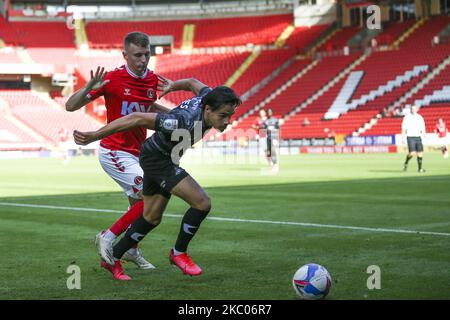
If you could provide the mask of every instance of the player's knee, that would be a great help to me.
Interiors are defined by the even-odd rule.
[[[161,223],[162,217],[158,216],[160,217],[150,216],[145,216],[144,214],[144,218],[147,219],[145,220],[155,226],[157,226]]]
[[[161,223],[162,217],[161,215],[154,214],[151,210],[147,210],[146,212],[144,209],[143,215],[144,219],[148,222],[155,226],[159,225]]]
[[[195,203],[193,207],[197,209],[205,212],[209,212],[211,209],[211,201],[210,197],[206,194],[205,194]]]

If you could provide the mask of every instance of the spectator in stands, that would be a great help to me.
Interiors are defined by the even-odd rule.
[[[449,156],[447,145],[447,140],[446,142],[448,130],[445,123],[442,118],[439,118],[434,131],[438,136],[440,147],[444,158],[448,158]]]
[[[66,103],[66,110],[71,112],[81,108],[100,96],[104,96],[105,100],[108,123],[132,113],[141,111],[150,112],[169,112],[167,108],[155,103],[158,86],[158,76],[147,68],[150,57],[150,44],[148,35],[140,32],[130,32],[124,39],[124,45],[123,54],[126,64],[119,67],[113,71],[107,72],[102,68],[98,67],[95,74],[91,70],[91,79],[86,85],[71,96]],[[102,167],[109,176],[120,185],[128,199],[130,207],[135,210],[130,210],[107,230],[96,235],[96,244],[99,249],[101,244],[112,246],[113,241],[126,230],[133,221],[138,218],[143,207],[141,196],[143,185],[143,172],[139,164],[139,156],[142,145],[146,138],[147,130],[144,126],[131,130],[115,134],[100,141],[99,153],[99,160]],[[132,248],[123,256],[124,260],[133,261],[140,269],[154,269],[153,265],[145,260],[141,252],[136,248]]]
[[[308,118],[306,117],[305,117],[302,124],[303,124],[304,128],[305,127],[310,125],[310,122]]]
[[[411,108],[411,112],[403,118],[402,125],[402,142],[405,143],[405,136],[408,147],[408,153],[404,165],[403,170],[406,172],[409,160],[417,153],[418,168],[418,172],[422,173],[426,171],[422,168],[423,154],[423,145],[422,140],[425,136],[426,132],[424,120],[422,116],[418,114],[418,107],[414,105]]]
[[[392,116],[396,118],[403,117],[403,115],[400,109],[399,108],[395,108],[397,109],[394,109]]]
[[[336,132],[332,129],[330,130],[329,128],[325,128],[324,131],[327,135],[328,138],[333,138],[333,140],[336,136]]]

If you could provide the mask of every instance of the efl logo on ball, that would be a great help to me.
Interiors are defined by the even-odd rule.
[[[314,263],[310,263],[299,268],[296,272],[294,276],[292,281],[294,289],[301,299],[309,300],[313,300],[324,299],[328,294],[331,287],[331,277],[328,271],[322,266]]]

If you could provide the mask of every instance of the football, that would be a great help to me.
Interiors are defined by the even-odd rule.
[[[324,299],[328,294],[331,287],[331,277],[328,271],[322,266],[318,264],[313,263],[309,263],[299,268],[295,273],[292,281],[293,285],[295,291],[301,299],[310,300],[315,300]]]

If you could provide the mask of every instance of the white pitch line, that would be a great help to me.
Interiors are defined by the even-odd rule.
[[[216,217],[207,217],[208,220],[234,222],[251,223],[270,224],[287,225],[322,228],[341,229],[363,231],[375,232],[398,233],[408,234],[425,235],[446,236],[450,236],[450,233],[434,232],[399,229],[378,228],[362,227],[353,226],[335,225],[324,224],[308,223],[284,221],[260,220],[248,219],[230,218]],[[105,209],[70,207],[44,205],[28,204],[18,203],[0,202],[0,205],[6,206],[51,209],[61,210],[78,211],[99,212],[120,213],[124,213],[124,211]],[[183,215],[166,214],[163,216],[180,218]]]

